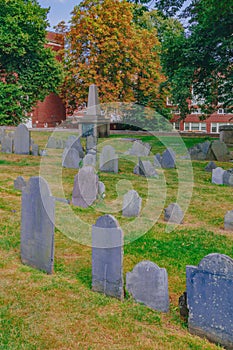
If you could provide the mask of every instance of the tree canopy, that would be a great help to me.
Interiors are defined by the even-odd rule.
[[[38,100],[42,100],[51,92],[56,92],[56,89],[62,81],[62,66],[57,62],[51,49],[45,47],[46,41],[47,14],[48,10],[40,7],[36,0],[0,0],[0,96],[1,100],[0,109],[0,124],[17,124],[22,121]]]

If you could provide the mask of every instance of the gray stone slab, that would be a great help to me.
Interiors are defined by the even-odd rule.
[[[229,169],[229,170],[224,171],[223,176],[223,184],[231,186],[233,186],[233,169]]]
[[[137,157],[144,156],[148,156],[150,154],[151,146],[147,143],[143,143],[142,141],[138,140],[136,141],[134,141],[132,147],[129,151],[129,154],[132,155],[139,156]]]
[[[69,136],[66,142],[66,144],[65,148],[70,149],[76,149],[78,151],[80,159],[84,157],[84,153],[83,148],[81,144],[81,139],[78,135],[78,137],[74,135],[70,135],[72,136]]]
[[[26,185],[26,182],[24,178],[22,176],[18,176],[14,181],[14,188],[18,190],[22,191],[23,187],[27,186]]]
[[[224,221],[224,229],[227,230],[233,231],[233,210],[229,211],[225,214]]]
[[[205,256],[197,266],[186,266],[186,273],[187,300],[189,311],[188,326],[191,333],[207,338],[212,341],[220,344],[229,349],[233,349],[233,300],[232,296],[233,284],[233,260],[228,256],[216,253]]]
[[[154,166],[157,168],[161,168],[161,164],[162,158],[160,154],[158,152],[154,157]]]
[[[137,191],[134,190],[130,190],[125,194],[123,198],[123,202],[122,215],[126,217],[136,217],[140,214],[141,208],[142,199],[137,192]]]
[[[6,134],[5,134],[3,138],[2,139],[1,148],[1,152],[10,154],[13,153],[13,139]]]
[[[55,138],[51,136],[48,140],[47,145],[46,147],[49,148],[56,149],[56,147],[57,143]]]
[[[32,155],[34,156],[38,156],[39,154],[39,148],[38,144],[34,144],[33,142],[32,147]]]
[[[96,155],[89,153],[85,155],[83,159],[83,166],[85,166],[89,165],[95,167],[96,165]]]
[[[47,182],[42,177],[31,177],[26,187],[22,188],[22,200],[21,223],[21,258],[23,263],[38,269],[43,270],[50,274],[53,272],[54,256],[54,200],[50,192]]]
[[[97,137],[96,137],[92,135],[88,135],[86,138],[86,153],[88,153],[92,150],[94,150],[96,153],[97,143]]]
[[[159,266],[154,263],[150,261],[142,261],[135,266],[132,272],[128,272],[126,275],[126,288],[136,301],[140,302],[155,310],[165,312],[169,311],[168,279],[167,273],[165,268],[159,268]]]
[[[140,175],[139,168],[139,164],[135,165],[133,172],[134,174],[139,175]]]
[[[230,159],[230,155],[227,147],[225,143],[221,141],[217,140],[213,140],[211,144],[211,149],[214,154],[217,161],[229,161]]]
[[[104,293],[106,295],[118,298],[119,299],[123,299],[123,289],[124,285],[123,278],[123,233],[116,219],[110,215],[105,215],[97,219],[96,224],[92,226],[92,290],[98,292]]]
[[[66,168],[72,168],[76,169],[80,168],[81,159],[79,155],[79,152],[74,148],[68,148],[70,149],[65,148],[63,152],[62,159],[62,166]]]
[[[171,148],[166,149],[163,153],[162,156],[161,164],[162,168],[175,168],[175,154]]]
[[[149,160],[143,160],[139,159],[139,173],[141,176],[150,177],[158,177],[158,174],[155,168]]]
[[[223,175],[225,171],[220,167],[218,167],[212,170],[212,183],[215,184],[223,184]]]
[[[210,161],[205,168],[205,171],[208,172],[212,172],[213,169],[217,168],[217,166],[214,161]]]
[[[31,145],[30,138],[30,133],[28,129],[24,124],[21,124],[17,126],[17,127],[14,134],[14,153],[17,154],[29,154],[30,152],[30,143]]]
[[[86,166],[82,168],[81,168],[76,176],[75,176],[73,189],[72,196],[72,203],[73,205],[81,207],[86,208],[92,205],[97,198],[98,192],[98,177],[96,174],[95,169],[91,166]]]
[[[105,172],[109,172],[118,173],[118,157],[113,147],[109,145],[105,146],[104,146],[100,155],[100,166],[99,164],[100,171]]]
[[[184,213],[182,209],[181,208],[178,203],[171,203],[168,207],[164,209],[164,220],[170,223],[174,223],[181,224],[183,223]]]
[[[106,197],[105,196],[105,184],[103,182],[99,181],[98,184],[98,195],[102,198]]]

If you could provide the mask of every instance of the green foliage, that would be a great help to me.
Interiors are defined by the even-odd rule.
[[[48,10],[41,8],[36,0],[7,0],[0,0],[0,5],[1,9],[0,16],[0,97],[1,101],[0,114],[0,124],[18,124],[32,108],[38,100],[42,100],[51,92],[56,92],[57,86],[62,82],[62,71],[61,66],[56,60],[53,53],[49,48],[45,48],[46,40],[47,14]]]

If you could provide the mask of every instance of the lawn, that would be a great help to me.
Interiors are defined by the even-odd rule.
[[[48,150],[48,156],[42,157],[0,154],[0,190],[1,194],[0,207],[0,251],[1,281],[0,296],[1,310],[0,349],[8,350],[23,349],[87,349],[140,349],[179,350],[196,349],[220,349],[220,347],[196,336],[189,334],[186,322],[179,317],[178,299],[185,289],[185,265],[197,265],[205,255],[215,252],[222,253],[233,257],[232,232],[223,231],[224,217],[227,210],[232,210],[232,201],[233,187],[211,185],[211,174],[204,171],[207,162],[193,161],[191,168],[188,160],[178,163],[178,169],[160,170],[160,180],[148,180],[133,174],[133,168],[138,160],[123,154],[132,144],[129,135],[123,137],[114,135],[108,139],[99,139],[98,151],[106,144],[112,144],[117,150],[120,157],[118,174],[97,173],[106,186],[106,196],[104,200],[100,199],[90,208],[84,209],[71,206],[67,207],[64,203],[56,202],[55,260],[54,275],[49,275],[24,265],[20,262],[20,234],[21,192],[14,189],[13,180],[21,174],[27,180],[32,176],[42,175],[48,180],[53,195],[71,199],[75,169],[62,169],[60,163],[62,150]],[[125,233],[124,260],[124,275],[142,260],[150,260],[158,265],[167,269],[169,282],[170,311],[166,314],[157,312],[135,302],[126,291],[123,302],[91,291],[91,249],[90,245],[91,227],[99,216],[108,213],[114,215]],[[180,156],[184,156],[187,148],[206,139],[198,138],[156,137],[152,135],[136,137],[150,143],[154,154],[162,151],[167,147],[173,147]],[[121,214],[122,195],[131,188],[136,189],[142,198],[145,220],[126,219]],[[178,198],[186,211],[183,225],[169,226],[163,221],[163,208]],[[46,132],[33,132],[32,137],[39,145],[43,149],[50,134]],[[226,169],[231,168],[231,163],[216,163]]]

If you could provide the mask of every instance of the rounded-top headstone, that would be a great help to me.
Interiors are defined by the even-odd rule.
[[[198,266],[198,269],[201,270],[215,274],[220,275],[226,275],[229,277],[233,278],[233,259],[226,255],[217,253],[211,253],[213,254],[209,254],[202,259]]]
[[[108,214],[105,215],[98,218],[95,224],[96,227],[105,228],[118,228],[119,226],[117,221],[112,215]]]

